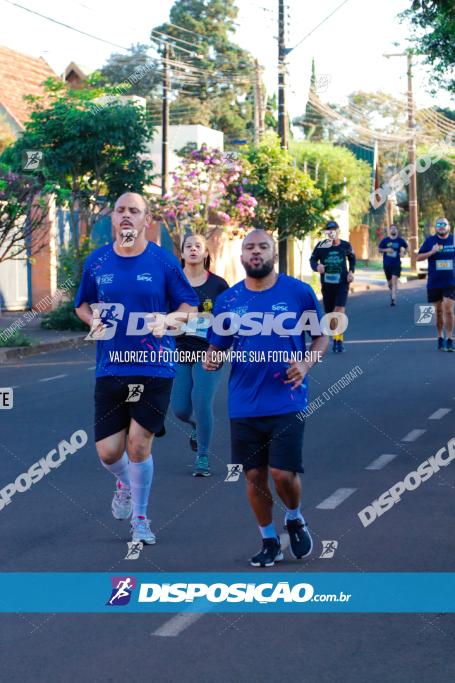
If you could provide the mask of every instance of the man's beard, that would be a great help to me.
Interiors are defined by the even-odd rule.
[[[249,263],[242,261],[244,267],[247,275],[255,279],[260,279],[265,277],[271,273],[274,268],[274,261],[275,260],[271,259],[263,262],[261,266],[253,266]]]
[[[439,236],[443,238],[447,237],[450,231],[451,230],[445,229],[444,231],[440,230],[438,230],[436,231]]]

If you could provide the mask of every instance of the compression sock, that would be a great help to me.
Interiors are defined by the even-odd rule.
[[[119,460],[112,464],[107,464],[100,458],[101,465],[113,474],[121,484],[123,486],[130,488],[129,468],[128,470],[129,462],[128,456],[125,451],[122,456]]]
[[[132,517],[146,517],[148,503],[153,476],[154,468],[152,454],[143,462],[134,462],[130,461],[129,467],[133,510]]]
[[[275,526],[273,522],[272,521],[269,525],[263,526],[259,526],[259,528],[261,535],[263,539],[277,538],[277,534]]]

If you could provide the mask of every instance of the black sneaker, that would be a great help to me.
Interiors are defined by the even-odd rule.
[[[297,560],[308,556],[311,554],[313,547],[313,541],[308,529],[307,525],[300,520],[291,520],[286,523],[286,527],[290,538],[290,546],[292,554]]]
[[[190,447],[193,452],[197,452],[198,447],[197,440],[197,434],[195,429],[193,429],[190,435],[189,440]]]
[[[281,545],[279,539],[265,538],[267,539],[263,539],[263,546],[261,551],[251,558],[250,564],[255,567],[272,567],[275,563],[284,559],[281,549]]]
[[[394,306],[396,306],[395,300],[393,299],[391,299],[391,303],[389,304],[393,307]]]
[[[443,337],[439,337],[438,340],[438,350],[443,351],[445,351],[446,347],[445,345],[445,341]]]
[[[446,351],[449,352],[453,352],[454,350],[453,344],[453,340],[448,338],[446,341]]]

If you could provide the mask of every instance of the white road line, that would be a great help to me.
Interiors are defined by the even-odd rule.
[[[347,340],[343,342],[346,344],[358,344],[367,343],[371,344],[376,343],[402,343],[413,342],[434,341],[434,337],[430,338],[409,338],[373,339],[351,340]]]
[[[427,431],[425,430],[419,429],[416,429],[412,430],[404,437],[402,439],[403,442],[413,442],[415,441]]]
[[[441,408],[437,410],[431,415],[430,415],[428,419],[433,420],[438,420],[448,414],[452,410],[449,408]]]
[[[96,366],[91,366],[86,369],[88,370],[92,370],[96,369]]]
[[[62,374],[54,376],[45,378],[44,378],[37,380],[40,382],[44,382],[51,381],[51,380],[63,378],[69,376],[66,374]]]
[[[383,454],[370,463],[365,469],[370,470],[381,470],[386,465],[398,456],[397,454]]]
[[[318,509],[334,509],[343,502],[358,489],[352,488],[339,488],[330,496],[324,500],[315,507]]]
[[[152,633],[151,635],[166,637],[176,637],[187,628],[204,616],[205,612],[191,612],[187,613],[180,613],[170,619]]]

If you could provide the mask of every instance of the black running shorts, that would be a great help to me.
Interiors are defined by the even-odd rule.
[[[301,421],[295,412],[273,416],[238,418],[231,418],[231,455],[232,463],[243,465],[244,471],[267,466],[282,470],[303,473],[302,456],[303,437],[305,420]]]
[[[451,285],[443,288],[428,288],[427,291],[428,303],[436,303],[440,301],[444,298],[455,300],[455,286]]]
[[[335,307],[345,307],[349,290],[349,283],[333,284],[328,284],[322,283],[321,287],[325,314],[330,313],[334,311]]]
[[[391,265],[386,265],[382,268],[384,268],[384,272],[387,280],[389,280],[394,276],[400,277],[401,275],[401,264],[393,264]]]
[[[170,399],[173,379],[147,376],[110,376],[97,378],[95,388],[95,441],[98,441],[129,427],[132,418],[148,431],[157,435],[164,430],[164,422]]]

